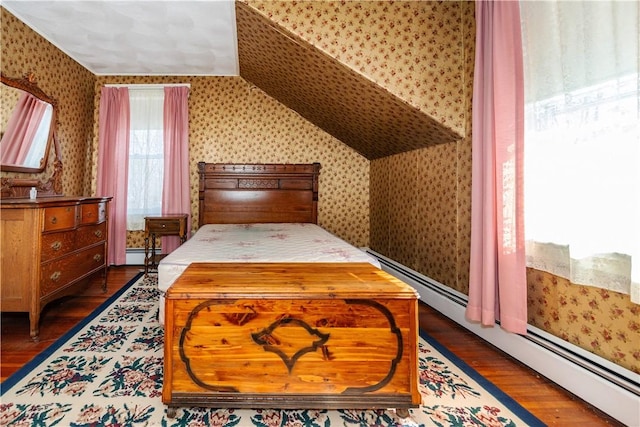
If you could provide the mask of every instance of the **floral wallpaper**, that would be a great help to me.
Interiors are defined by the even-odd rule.
[[[472,89],[473,63],[468,61],[474,54],[474,13],[473,2],[399,1],[331,1],[309,2],[257,1],[250,0],[245,2],[267,17],[327,54],[339,60],[388,91],[461,135],[453,143],[448,136],[436,134],[429,136],[435,140],[421,144],[428,147],[377,159],[371,162],[370,214],[371,230],[371,248],[466,294],[468,287],[468,269],[470,224],[470,106]],[[343,96],[359,97],[346,91]]]
[[[527,268],[528,296],[528,323],[615,363],[640,375],[640,306],[631,302],[628,295],[594,287],[573,285],[568,280],[542,271]]]
[[[350,148],[304,119],[240,77],[210,77],[98,76],[96,84],[94,135],[98,135],[97,127],[100,86],[110,83],[187,83],[191,85],[189,99],[189,123],[192,217],[194,226],[198,224],[198,186],[197,163],[201,161],[232,163],[321,163],[319,188],[318,219],[319,224],[344,239],[357,246],[367,246],[369,239],[368,209],[369,165],[367,160]],[[130,232],[127,247],[144,247],[143,232]],[[97,137],[92,144],[92,165],[97,163]],[[92,168],[91,191],[95,189],[96,169]]]
[[[439,121],[387,90],[309,43],[305,43],[301,36],[274,23],[267,17],[258,15],[249,7],[238,1],[236,8],[239,65],[242,77],[255,84],[267,93],[371,160],[430,146],[459,140],[461,136]],[[265,6],[272,10],[283,4],[289,12],[285,16],[291,20],[301,18],[302,22],[297,28],[301,33],[312,25],[313,20],[306,22],[310,10],[318,6],[321,10],[312,16],[320,16],[328,2],[304,4],[304,14],[298,13],[298,3],[288,3],[268,2]],[[348,2],[330,10],[329,18],[322,17],[323,22],[337,22],[338,13],[356,11],[363,2]],[[335,35],[343,36],[335,24],[336,30]],[[367,10],[375,3],[366,3]],[[406,42],[406,34],[401,41]],[[392,33],[389,38],[394,42]]]
[[[472,9],[458,1],[299,1],[243,0],[262,14],[296,34],[312,45],[350,67],[458,133],[463,134],[465,127],[464,91],[462,82],[464,77],[460,71],[465,59],[460,54],[463,44],[461,28],[462,9]]]
[[[370,248],[463,293],[468,294],[470,248],[471,188],[471,110],[475,27],[474,2],[404,1],[336,1],[290,2],[248,0],[248,4],[303,39],[382,86],[389,91],[462,135],[459,140],[372,160],[370,167]],[[559,280],[531,270],[529,276],[529,323],[636,372],[640,369],[638,306],[631,304],[626,296],[604,290],[566,284],[563,289],[573,308],[545,297],[551,289],[533,276],[537,273],[546,278],[542,282]],[[592,328],[579,322],[566,323],[575,313],[594,318]],[[595,310],[596,297],[605,301]],[[607,305],[616,300],[614,308]]]
[[[95,76],[24,24],[5,9],[0,6],[0,31],[1,47],[0,66],[3,74],[12,77],[21,77],[27,73],[34,73],[38,86],[46,93],[58,101],[58,112],[57,136],[60,143],[63,166],[62,193],[70,195],[83,195],[83,185],[85,172],[87,145],[92,138],[93,116],[93,84]],[[46,171],[42,174],[36,175],[2,172],[1,177],[34,177],[45,181],[51,176],[54,153],[51,149]]]
[[[397,154],[370,161],[314,125],[242,77],[95,77],[0,7],[2,48],[1,70],[16,77],[27,71],[34,71],[42,88],[60,101],[59,132],[65,169],[62,185],[66,194],[91,194],[95,186],[95,161],[97,153],[97,111],[99,88],[106,83],[136,83],[185,82],[191,84],[190,115],[192,213],[197,224],[195,164],[199,161],[232,162],[321,162],[320,222],[323,226],[356,245],[369,247],[463,293],[467,293],[470,237],[471,129],[471,104],[475,27],[473,2],[459,1],[355,1],[333,2],[246,1],[249,6],[351,68],[462,136],[459,140]],[[591,287],[573,285],[548,273],[528,270],[529,323],[633,371],[640,372],[640,331],[638,306],[630,303],[627,296]],[[129,238],[129,247],[142,247],[142,238],[134,235]]]

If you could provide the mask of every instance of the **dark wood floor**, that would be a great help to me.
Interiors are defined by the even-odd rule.
[[[615,420],[534,372],[422,303],[420,309],[420,327],[522,405],[547,425],[570,426],[623,426]],[[28,315],[21,313],[3,313],[0,340],[0,376],[3,381],[90,313],[102,302],[124,285],[140,271],[140,267],[111,267],[107,274],[108,289],[106,294],[102,292],[99,278],[90,283],[80,296],[66,298],[49,304],[43,312],[40,324],[40,341],[36,343],[29,338],[29,328]]]

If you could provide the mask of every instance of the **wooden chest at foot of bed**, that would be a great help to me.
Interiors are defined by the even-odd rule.
[[[367,263],[309,263],[265,264],[198,263],[190,265],[166,293],[165,348],[163,402],[169,406],[169,415],[174,415],[176,406],[201,406],[225,408],[323,409],[407,408],[419,406],[418,376],[418,359],[417,292],[403,282]]]

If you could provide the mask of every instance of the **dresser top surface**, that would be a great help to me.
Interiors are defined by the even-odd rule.
[[[4,198],[0,200],[0,206],[3,208],[41,208],[51,206],[71,205],[75,204],[96,203],[103,202],[111,200],[111,197],[96,197],[74,196],[52,196],[48,197],[40,197],[35,199],[23,198]]]

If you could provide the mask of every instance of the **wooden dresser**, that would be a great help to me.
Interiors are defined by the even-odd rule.
[[[0,312],[28,312],[30,319],[30,336],[38,341],[40,313],[45,305],[55,299],[75,293],[77,288],[84,283],[84,279],[98,272],[105,272],[106,266],[108,228],[107,223],[109,198],[97,197],[67,197],[57,196],[34,199],[2,199],[0,213],[1,233]]]

